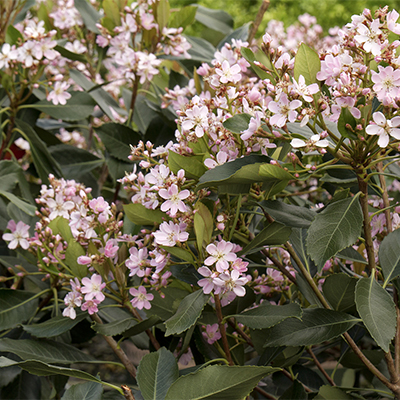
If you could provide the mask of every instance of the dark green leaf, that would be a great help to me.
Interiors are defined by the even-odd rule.
[[[278,368],[249,366],[227,366],[213,365],[183,376],[174,382],[167,393],[166,400],[186,399],[197,400],[205,399],[212,400],[240,400],[246,397],[263,377],[280,370]]]
[[[90,3],[85,0],[74,0],[74,6],[78,9],[79,13],[82,18],[87,29],[97,34],[100,34],[100,32],[96,25],[99,21],[101,17],[99,13],[92,7]]]
[[[32,374],[40,376],[61,375],[72,377],[85,380],[99,383],[103,383],[101,380],[89,374],[89,373],[74,369],[55,366],[39,361],[33,360],[22,361],[20,362],[9,359],[5,357],[0,357],[0,368],[12,366],[18,366]]]
[[[266,331],[265,340],[266,340],[265,347],[288,346],[307,346],[321,343],[333,339],[347,331],[355,324],[361,320],[345,313],[324,309],[316,308],[314,309],[307,309],[303,310],[302,320],[294,318],[289,318]]]
[[[248,129],[250,120],[252,116],[249,114],[244,113],[240,114],[237,114],[230,118],[229,118],[223,122],[223,126],[228,130],[234,133],[240,134],[243,131]]]
[[[365,369],[366,367],[365,365],[355,353],[350,351],[345,353],[340,362],[345,368],[354,369]],[[378,366],[384,357],[384,352],[381,350],[362,350],[362,352],[373,365]]]
[[[346,108],[342,108],[341,113],[338,120],[337,127],[338,130],[343,137],[355,140],[357,139],[357,135],[352,131],[352,129],[354,130],[357,124],[357,122],[353,115],[351,113],[347,106]],[[346,126],[350,124],[351,129]]]
[[[58,336],[66,332],[71,330],[74,326],[87,317],[87,313],[86,312],[82,313],[78,313],[75,319],[68,318],[61,315],[50,319],[42,323],[29,325],[22,325],[23,329],[27,332],[36,337],[40,338],[44,338]]]
[[[252,329],[261,329],[270,328],[288,318],[300,318],[302,314],[302,310],[298,304],[294,303],[281,306],[272,305],[264,303],[258,307],[245,311],[240,314],[231,315],[230,317],[234,317],[239,322]]]
[[[12,328],[34,316],[35,314],[38,303],[37,295],[21,290],[16,290],[4,288],[0,288],[0,330],[4,330]]]
[[[336,311],[349,312],[355,312],[355,298],[354,296],[355,288],[358,280],[342,273],[338,274],[333,274],[328,276],[325,280],[322,288],[325,298]]]
[[[116,112],[121,115],[126,115],[126,110],[122,109],[114,98],[110,94],[100,87],[98,87],[91,81],[81,72],[77,70],[71,69],[70,74],[71,78],[80,86],[89,93],[91,97],[95,100],[98,105],[111,121],[116,120],[111,110],[111,107]]]
[[[102,159],[90,152],[67,144],[60,144],[49,148],[50,153],[57,161],[60,165],[65,177],[71,179],[91,171],[95,168],[104,164],[104,159]]]
[[[229,14],[224,11],[220,10],[213,10],[202,6],[198,6],[197,11],[195,19],[207,27],[211,29],[222,33],[226,35],[230,34],[233,30],[233,19]]]
[[[259,174],[259,169],[262,164],[269,163],[270,159],[268,156],[258,155],[252,155],[243,157],[216,167],[206,172],[199,180],[199,184],[196,189],[199,189],[210,186],[217,186],[229,184],[245,184],[265,181]],[[268,181],[269,179],[264,179]]]
[[[129,220],[133,222],[137,225],[148,225],[161,224],[165,218],[166,220],[168,215],[159,210],[152,210],[147,208],[141,204],[137,203],[132,203],[124,206],[124,211],[129,219]]]
[[[155,352],[145,355],[138,366],[137,379],[140,390],[144,400],[164,400],[168,390],[173,383],[179,376],[178,366],[175,358],[171,352],[164,347]]]
[[[355,292],[355,300],[358,312],[370,334],[375,340],[378,346],[382,348],[385,352],[389,351],[390,344],[396,332],[396,312],[395,305],[392,298],[386,291],[375,279],[375,275],[373,272],[369,278],[361,278],[357,284]]]
[[[171,272],[174,277],[183,282],[189,283],[189,284],[198,286],[198,281],[204,278],[197,271],[195,267],[191,264],[183,265],[181,264],[177,265],[172,265],[169,267]]]
[[[24,339],[15,340],[7,338],[0,339],[0,352],[10,352],[17,355],[24,360],[34,360],[52,363],[63,364],[67,364],[80,362],[87,363],[98,363],[103,361],[97,361],[92,357],[72,346],[62,343],[49,340],[38,340]]]
[[[160,322],[162,322],[160,318],[156,316],[152,316],[138,323],[134,326],[122,333],[124,337],[129,337],[137,335],[149,329]]]
[[[241,53],[244,58],[250,63],[252,68],[257,75],[260,79],[270,79],[274,81],[273,77],[265,71],[258,66],[258,65],[254,64],[254,61],[257,61],[255,56],[252,50],[243,46],[242,48],[241,46]]]
[[[316,397],[313,398],[316,400],[349,400],[353,399],[353,397],[347,394],[339,388],[326,385],[321,387]]]
[[[0,196],[2,196],[6,198],[21,210],[25,213],[31,216],[35,216],[36,208],[36,207],[31,204],[24,201],[19,198],[11,193],[0,190]]]
[[[383,240],[379,248],[379,259],[382,270],[385,280],[383,285],[384,287],[394,278],[398,277],[400,274],[400,229],[396,229],[388,234]]]
[[[62,400],[101,400],[103,391],[102,385],[100,383],[92,382],[88,382],[81,384],[76,384],[68,388],[61,399]]]
[[[71,92],[72,97],[68,100],[66,105],[55,105],[51,102],[45,100],[29,105],[29,107],[37,109],[52,117],[56,119],[60,119],[64,121],[77,121],[89,117],[92,113],[96,103],[90,95],[84,92],[77,91],[79,92]]]
[[[175,257],[179,258],[181,260],[185,261],[189,263],[193,263],[194,259],[192,255],[189,251],[179,247],[175,247],[159,246],[169,253]]]
[[[277,222],[273,222],[267,225],[239,254],[250,254],[260,250],[261,249],[266,246],[274,246],[283,244],[287,241],[291,233],[291,228]]]
[[[302,384],[296,379],[297,380],[294,380],[292,385],[279,397],[279,400],[307,400],[308,398],[307,394]]]
[[[258,203],[263,209],[266,212],[274,219],[278,222],[290,227],[299,228],[308,228],[311,224],[317,214],[313,211],[304,207],[296,206],[284,203],[280,201],[274,200],[266,200]]]
[[[129,329],[138,323],[136,319],[132,318],[128,318],[121,321],[115,321],[110,323],[104,324],[94,323],[91,327],[98,333],[108,336],[112,336],[121,334]]]
[[[24,41],[22,33],[12,25],[9,25],[7,28],[5,40],[5,42],[11,45],[17,44],[18,40]]]
[[[88,271],[88,267],[85,265],[80,265],[77,261],[78,257],[86,255],[86,252],[80,244],[74,239],[70,239],[68,242],[68,246],[65,255],[65,261],[68,266],[75,275],[81,279],[87,276]]]
[[[197,179],[205,173],[207,169],[202,161],[199,160],[192,156],[188,157],[181,155],[172,151],[169,151],[168,161],[168,165],[171,171],[176,174],[180,169],[185,169],[185,176],[190,179]]]
[[[138,130],[143,134],[145,134],[151,122],[155,117],[156,115],[155,111],[150,107],[146,98],[143,94],[139,94],[136,98],[133,116],[133,121],[137,126]],[[129,110],[130,108],[132,92],[129,91],[125,88],[123,92],[124,94],[124,100],[126,108]],[[135,145],[137,142],[131,143]]]
[[[197,10],[197,7],[193,6],[188,6],[181,8],[178,12],[174,12],[171,17],[168,25],[172,28],[177,28],[181,27],[185,29],[187,26],[191,25],[195,18]]]
[[[80,61],[78,62],[86,63],[87,61],[86,57],[82,54],[73,53],[60,45],[56,45],[58,46],[55,46],[54,50],[58,51],[62,56],[70,60],[75,61]],[[71,72],[73,71],[72,69]]]
[[[214,54],[216,50],[214,46],[206,40],[201,38],[188,36],[187,39],[191,45],[191,49],[187,52],[191,55],[191,61],[204,62],[210,62],[214,58]]]
[[[240,40],[244,42],[247,41],[251,24],[253,23],[249,22],[234,30],[233,32],[226,36],[218,43],[217,47],[220,51],[225,44],[226,43],[230,44],[232,43],[232,39]],[[247,49],[246,47],[242,47],[241,49]]]
[[[180,303],[176,313],[172,317],[165,321],[165,325],[167,329],[165,335],[167,336],[175,334],[179,334],[185,331],[195,324],[201,313],[205,305],[208,301],[211,296],[204,294],[202,290],[197,290],[184,298]]]
[[[335,255],[339,258],[364,264],[367,264],[367,262],[363,256],[356,250],[352,247],[348,247],[336,254],[338,255]]]
[[[128,161],[128,157],[131,153],[130,144],[136,145],[139,141],[140,137],[137,132],[128,127],[127,126],[115,123],[108,123],[110,124],[105,124],[95,129],[101,140],[109,153],[116,158],[123,161]]]
[[[316,216],[309,229],[306,243],[307,245],[308,253],[317,265],[320,272],[326,261],[335,255],[340,251],[352,245],[356,242],[361,231],[362,223],[362,213],[358,195],[350,198],[338,201],[329,205],[320,213]]]
[[[306,86],[317,82],[316,75],[320,71],[321,67],[320,60],[318,54],[304,43],[302,43],[299,48],[296,54],[294,68],[294,76],[297,81],[299,80],[299,76],[301,75],[305,78]]]
[[[162,290],[163,297],[161,297],[160,293],[156,291],[153,292],[154,298],[151,303],[152,306],[150,310],[146,311],[148,316],[157,316],[164,321],[174,315],[177,309],[183,298],[188,295],[188,292],[185,290],[170,286]]]
[[[291,174],[279,166],[278,165],[268,164],[264,164],[260,166],[259,170],[259,174],[261,177],[263,181],[276,181],[274,180],[281,181],[286,181],[290,180],[294,178]]]
[[[32,156],[35,167],[37,172],[43,183],[49,183],[48,178],[49,174],[53,174],[57,177],[62,177],[62,172],[60,167],[54,158],[53,158],[44,142],[39,138],[37,134],[32,127],[23,121],[17,119],[17,125],[21,131],[20,132],[23,136],[25,140],[29,141]]]

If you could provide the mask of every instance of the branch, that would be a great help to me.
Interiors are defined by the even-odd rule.
[[[331,386],[336,386],[335,382],[333,380],[325,370],[313,352],[311,348],[307,348],[307,352],[309,353],[312,358],[314,362],[317,367],[327,380]]]
[[[264,14],[267,10],[270,4],[270,0],[263,0],[256,17],[249,34],[248,39],[249,44],[251,44],[252,40],[253,40],[262,21]]]
[[[215,302],[215,306],[218,319],[218,323],[221,335],[221,338],[225,355],[227,360],[231,366],[234,365],[231,355],[229,345],[227,338],[225,327],[225,325],[223,321],[222,309],[220,299],[218,294],[214,295]]]
[[[133,378],[136,378],[136,369],[131,362],[125,353],[120,347],[119,349],[117,342],[110,336],[103,335],[104,338],[111,348],[121,361],[129,373]],[[91,315],[91,319],[99,324],[103,324],[103,323],[99,316],[95,313],[95,314]],[[128,396],[127,398],[129,400],[130,400]],[[123,386],[122,389],[124,390]]]

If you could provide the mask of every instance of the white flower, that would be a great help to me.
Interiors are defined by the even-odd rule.
[[[317,147],[324,148],[329,146],[329,141],[325,139],[321,139],[320,135],[318,134],[314,134],[316,135],[312,135],[310,139],[306,142],[304,140],[298,139],[293,139],[290,144],[293,148],[312,147],[316,146]]]
[[[69,84],[66,82],[58,82],[60,81],[56,82],[54,86],[54,90],[49,93],[47,97],[47,100],[52,102],[55,105],[62,104],[60,105],[64,105],[68,102],[67,101],[71,96],[71,94],[65,91],[69,88]]]
[[[196,136],[200,138],[204,135],[205,129],[209,128],[208,117],[208,108],[205,106],[200,106],[194,105],[192,109],[186,110],[186,115],[187,117],[183,119],[182,126],[183,131],[189,131],[194,129]]]
[[[6,241],[11,241],[8,245],[8,249],[14,249],[19,246],[26,250],[29,248],[29,243],[27,239],[29,238],[29,230],[30,226],[20,221],[16,225],[13,220],[10,220],[6,228],[11,230],[11,233],[4,233],[1,238]]]
[[[303,75],[300,75],[297,83],[295,79],[293,79],[293,81],[294,91],[298,94],[302,96],[304,100],[308,102],[312,102],[314,98],[311,96],[319,91],[319,87],[317,83],[312,84],[307,86],[305,82],[305,79]]]
[[[180,223],[182,224],[175,224],[171,221],[168,222],[170,223],[164,222],[160,225],[160,230],[153,233],[155,241],[158,245],[171,247],[175,246],[177,242],[183,242],[187,241],[189,237],[189,233],[185,232],[186,224]]]
[[[67,219],[69,219],[69,215],[68,211],[72,210],[75,206],[75,203],[71,201],[65,201],[63,196],[62,193],[57,193],[55,199],[51,198],[47,200],[47,205],[49,208],[51,212],[48,219],[52,220],[56,218],[57,216],[61,216]]]
[[[388,121],[381,112],[375,112],[373,115],[374,124],[368,125],[366,129],[366,133],[370,135],[379,135],[378,144],[382,149],[388,145],[390,139],[389,135],[393,137],[398,140],[400,140],[400,129],[396,128],[400,125],[400,117],[395,117]]]

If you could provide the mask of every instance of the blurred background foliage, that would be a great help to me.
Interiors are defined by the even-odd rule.
[[[327,35],[330,27],[338,26],[341,27],[350,21],[352,15],[361,13],[365,7],[373,10],[388,5],[390,9],[400,9],[400,1],[396,0],[271,0],[269,8],[265,14],[261,25],[258,32],[260,35],[265,29],[269,20],[274,19],[282,21],[286,27],[294,23],[298,20],[298,16],[305,13],[315,16]],[[223,10],[230,14],[233,18],[234,24],[234,28],[238,28],[247,22],[252,21],[255,17],[263,0],[170,0],[171,6],[177,8],[193,4],[197,4],[209,8],[216,10]],[[197,22],[184,33],[191,35],[200,35],[206,38],[212,37],[214,33]]]

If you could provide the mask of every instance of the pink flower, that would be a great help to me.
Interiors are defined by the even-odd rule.
[[[97,198],[95,198],[89,201],[89,205],[92,210],[97,214],[110,209],[110,206],[108,202],[104,200],[105,199],[101,196]]]
[[[183,242],[187,241],[189,237],[189,233],[185,232],[186,224],[182,223],[178,224],[175,224],[171,221],[167,222],[163,222],[160,226],[160,229],[152,234],[154,235],[155,241],[158,245],[171,247],[175,246],[177,242]]]
[[[325,139],[321,139],[320,134],[316,134],[311,136],[309,140],[306,143],[304,140],[300,139],[293,139],[290,143],[293,148],[311,147],[309,148],[311,148],[315,146],[317,147],[324,148],[329,146],[329,141]]]
[[[176,184],[172,184],[168,189],[160,189],[159,194],[162,198],[167,200],[161,206],[161,211],[166,212],[170,209],[170,216],[175,217],[178,211],[185,212],[188,210],[185,204],[182,200],[188,198],[190,194],[190,190],[184,190],[178,193],[178,188]]]
[[[55,83],[53,91],[50,92],[47,97],[47,100],[52,102],[55,106],[59,104],[64,105],[66,104],[68,99],[71,98],[71,94],[65,91],[69,88],[69,84],[66,82],[61,82],[59,81]]]
[[[229,61],[226,60],[221,63],[221,68],[217,68],[216,67],[215,72],[219,77],[219,81],[224,84],[231,82],[236,83],[241,80],[242,76],[240,72],[241,72],[241,67],[237,64],[230,66]]]
[[[6,241],[11,241],[8,245],[8,249],[14,249],[20,246],[26,250],[29,248],[29,243],[27,239],[29,238],[29,230],[30,226],[20,221],[16,225],[14,220],[10,220],[6,228],[11,230],[11,233],[4,233],[1,238]]]
[[[212,159],[213,158],[208,158],[205,160],[204,161],[205,166],[210,169],[212,169],[219,165],[222,165],[227,162],[229,155],[224,151],[222,150],[218,152],[216,156],[216,160]]]
[[[220,286],[229,292],[233,291],[237,296],[241,297],[245,296],[246,292],[245,288],[243,287],[247,282],[247,278],[243,277],[240,277],[240,273],[236,270],[232,270],[230,276],[228,271],[224,272],[214,279],[214,283],[219,286]]]
[[[383,104],[387,106],[392,104],[397,96],[398,98],[400,94],[400,69],[394,70],[392,66],[385,67],[385,68],[379,65],[378,67],[379,73],[374,72],[376,71],[371,71],[371,79],[375,84],[372,89],[377,93],[378,100],[382,101]]]
[[[366,25],[362,24],[362,23],[358,25],[357,29],[358,35],[355,35],[355,39],[358,43],[363,44],[364,50],[371,53],[375,56],[381,55],[381,45],[379,41],[378,36],[382,34],[382,31],[379,29],[380,23],[379,19],[375,19],[371,24],[369,29]]]
[[[82,296],[81,297],[79,293],[72,291],[74,292],[70,292],[65,296],[64,301],[65,305],[67,306],[63,311],[62,315],[65,317],[70,317],[68,318],[74,319],[76,318],[76,314],[75,307],[79,307],[81,306]]]
[[[214,323],[216,324],[206,326],[206,332],[203,332],[203,336],[207,341],[211,346],[214,342],[215,342],[221,338],[221,333],[220,335],[218,323]]]
[[[400,140],[400,129],[396,128],[400,125],[400,117],[395,117],[390,120],[386,120],[385,116],[380,112],[373,113],[373,118],[374,122],[366,127],[366,133],[370,135],[379,135],[378,144],[381,148],[386,147],[389,143],[389,135],[395,138],[395,139]]]
[[[189,131],[194,128],[196,136],[200,138],[204,135],[205,130],[209,127],[208,116],[208,107],[204,106],[199,107],[198,105],[194,105],[193,108],[186,110],[186,115],[187,117],[183,119],[182,126],[183,131]]]
[[[67,219],[69,219],[69,211],[75,208],[75,203],[72,201],[65,201],[63,194],[60,192],[56,194],[55,199],[51,198],[47,199],[47,201],[46,202],[50,212],[49,219],[52,220],[59,216],[61,216]]]
[[[130,255],[129,259],[127,259],[125,263],[126,267],[130,269],[130,273],[129,276],[134,276],[136,275],[142,278],[145,274],[145,268],[149,266],[149,264],[147,248],[145,247],[141,249],[137,249],[136,247],[129,248]]]
[[[261,118],[263,118],[265,114],[259,111],[256,111],[254,117],[251,117],[248,128],[247,130],[241,131],[241,136],[240,136],[242,140],[247,140],[261,127],[262,123]]]
[[[92,258],[88,256],[79,256],[77,259],[77,263],[81,265],[90,265],[92,261]]]
[[[272,101],[268,104],[268,109],[275,114],[270,119],[270,123],[278,127],[283,127],[286,123],[287,119],[290,122],[294,122],[296,118],[298,113],[294,110],[302,105],[301,100],[294,100],[289,102],[287,95],[284,93],[282,93],[279,98],[278,102]]]
[[[205,294],[210,294],[214,288],[215,286],[213,281],[216,276],[208,267],[203,266],[198,269],[198,273],[205,277],[204,279],[201,279],[197,282],[198,286],[202,287]],[[214,293],[218,294],[221,290],[218,290]]]
[[[104,255],[109,258],[114,258],[116,255],[119,249],[117,242],[115,239],[109,239],[106,243],[105,247],[104,248]]]
[[[84,286],[81,288],[81,292],[85,295],[85,299],[86,301],[94,299],[94,298],[98,300],[99,303],[103,301],[105,298],[104,294],[102,292],[102,288],[103,290],[106,285],[106,283],[102,283],[102,279],[100,275],[94,274],[93,274],[91,278],[92,279],[90,279],[86,277],[82,279],[82,282]]]
[[[131,300],[132,306],[140,310],[144,308],[148,310],[148,309],[152,308],[151,307],[150,301],[153,300],[154,296],[152,293],[147,294],[146,288],[142,286],[139,286],[138,289],[132,288],[128,292],[135,298]]]
[[[210,244],[205,248],[210,255],[204,262],[205,265],[210,266],[216,263],[216,268],[218,272],[223,272],[229,268],[229,262],[235,261],[237,257],[235,253],[231,252],[234,246],[232,242],[227,242],[224,240],[222,240],[216,244]]]
[[[303,75],[299,75],[299,79],[298,83],[294,78],[293,81],[294,91],[298,94],[302,96],[304,100],[308,102],[312,102],[314,98],[311,96],[319,91],[319,87],[317,83],[312,84],[307,86],[305,82],[305,79]]]
[[[98,312],[98,303],[99,305],[101,301],[100,301],[96,299],[92,299],[85,302],[81,307],[82,311],[84,311],[88,310],[88,313],[91,315]]]

